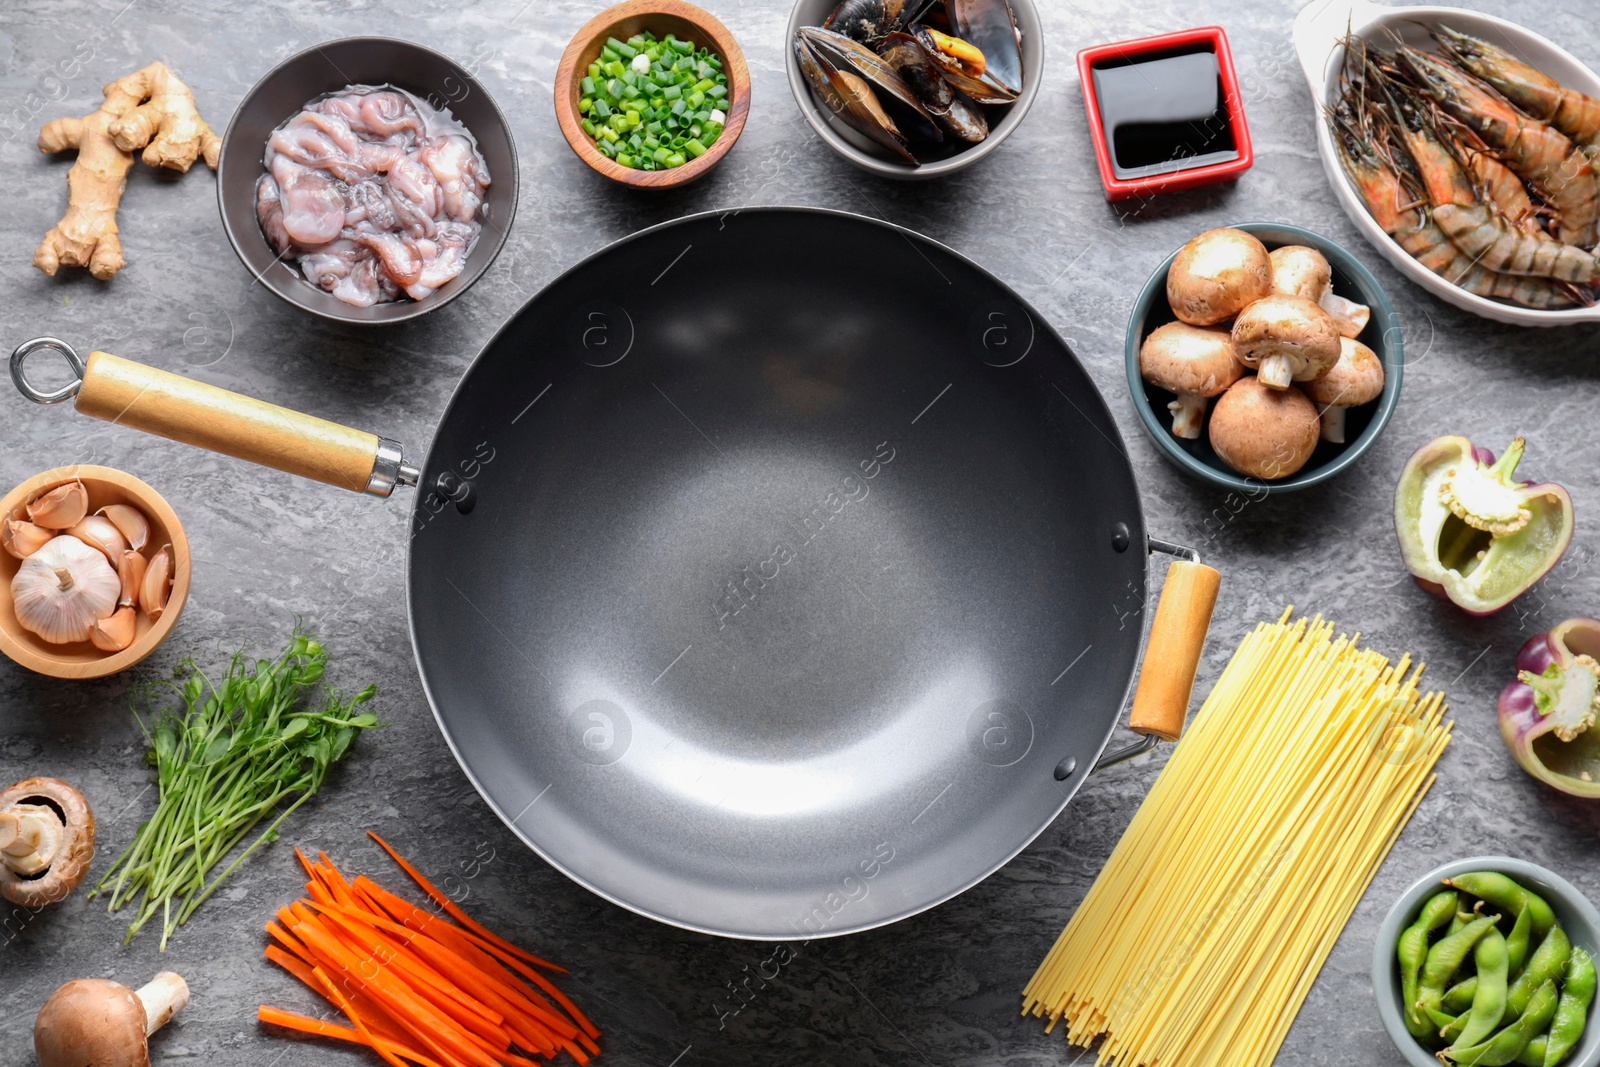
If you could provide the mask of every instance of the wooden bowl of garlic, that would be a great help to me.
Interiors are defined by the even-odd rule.
[[[48,470],[15,487],[0,503],[0,652],[27,669],[57,678],[84,679],[107,676],[137,664],[157,648],[173,628],[186,601],[190,580],[190,554],[180,522],[168,503],[146,483],[122,471],[100,466],[79,465]]]

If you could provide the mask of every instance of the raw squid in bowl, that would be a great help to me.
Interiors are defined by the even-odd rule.
[[[480,214],[490,177],[473,135],[446,110],[437,110],[404,90],[388,86],[353,85],[313,100],[274,131],[265,147],[264,172],[256,186],[257,218],[268,241],[279,257],[296,264],[307,281],[349,304],[363,307],[404,299],[421,300],[460,274],[481,230]]]

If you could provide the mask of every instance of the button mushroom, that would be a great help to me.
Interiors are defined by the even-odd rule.
[[[1229,227],[1204,232],[1187,242],[1175,256],[1168,273],[1166,285],[1168,300],[1176,316],[1184,322],[1200,326],[1213,325],[1225,321],[1270,292],[1271,266],[1269,254],[1261,242],[1246,232]]]
[[[1173,414],[1172,431],[1178,438],[1192,439],[1200,438],[1206,400],[1223,392],[1241,376],[1243,369],[1234,356],[1230,334],[1226,330],[1192,326],[1182,322],[1166,323],[1149,334],[1140,349],[1140,372],[1145,381],[1176,396],[1167,406]]]
[[[1345,443],[1345,417],[1347,409],[1369,403],[1378,398],[1384,389],[1385,378],[1382,363],[1369,347],[1348,337],[1341,337],[1341,354],[1339,360],[1326,375],[1302,386],[1308,398],[1321,409],[1321,438],[1339,444]]]
[[[190,992],[183,978],[172,972],[161,972],[136,992],[120,984],[102,979],[78,979],[59,986],[40,1010],[34,1026],[34,1045],[40,1067],[150,1067],[147,1039],[187,1004]]]
[[[1311,381],[1328,372],[1340,358],[1339,334],[1331,317],[1315,302],[1300,296],[1272,294],[1253,303],[1240,313],[1232,328],[1232,338],[1237,358],[1246,365],[1255,369],[1262,384],[1270,388],[1285,389],[1293,382]]]
[[[1270,254],[1272,291],[1280,294],[1301,296],[1316,302],[1332,317],[1341,336],[1353,338],[1358,336],[1366,326],[1370,317],[1370,309],[1366,306],[1333,293],[1331,267],[1321,252],[1307,246],[1289,245],[1272,250]]]
[[[1298,388],[1273,389],[1266,386],[1255,376],[1244,376],[1219,398],[1213,410],[1209,426],[1209,440],[1215,452],[1229,467],[1242,474],[1270,481],[1285,478],[1299,470],[1311,456],[1318,439],[1318,419],[1315,406]]]
[[[35,909],[65,898],[79,885],[87,870],[94,851],[94,818],[81,793],[70,785],[55,778],[38,777],[21,780],[0,793],[0,894],[12,903]]]

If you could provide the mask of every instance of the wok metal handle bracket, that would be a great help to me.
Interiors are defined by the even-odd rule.
[[[1177,741],[1182,729],[1194,680],[1220,582],[1219,572],[1200,563],[1199,553],[1193,548],[1151,537],[1146,540],[1150,554],[1172,555],[1176,561],[1170,566],[1146,647],[1130,716],[1130,727],[1142,736],[1136,741],[1103,754],[1091,769],[1091,774],[1152,750],[1160,740]],[[1076,771],[1076,761],[1070,757],[1055,768],[1055,778],[1062,781]]]

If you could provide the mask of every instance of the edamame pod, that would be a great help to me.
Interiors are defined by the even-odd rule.
[[[1499,1028],[1508,997],[1508,952],[1507,939],[1496,929],[1491,929],[1474,947],[1474,958],[1477,969],[1477,981],[1472,1006],[1458,1035],[1451,1043],[1469,1047],[1479,1043]]]
[[[1512,930],[1506,937],[1508,974],[1512,981],[1519,977],[1526,961],[1530,945],[1531,923],[1531,910],[1526,908],[1517,914],[1517,918]]]
[[[1417,1002],[1423,1008],[1438,1008],[1441,1004],[1446,984],[1459,968],[1478,941],[1494,928],[1499,916],[1481,916],[1470,921],[1458,931],[1439,940],[1428,950],[1420,977]]]
[[[1528,1001],[1527,1009],[1515,1021],[1487,1040],[1476,1045],[1447,1048],[1440,1054],[1455,1062],[1472,1067],[1502,1067],[1517,1060],[1531,1040],[1542,1034],[1549,1025],[1556,1011],[1558,1000],[1555,983],[1547,980],[1535,992]]]
[[[1446,1011],[1455,1014],[1467,1011],[1471,1006],[1476,988],[1476,976],[1471,976],[1450,987],[1444,995],[1441,1005]]]
[[[1425,902],[1415,922],[1400,934],[1397,944],[1397,954],[1401,978],[1403,1014],[1408,1031],[1419,1040],[1433,1037],[1435,1030],[1417,1009],[1420,972],[1425,962],[1428,949],[1428,938],[1431,932],[1451,920],[1456,913],[1458,898],[1456,891],[1447,889],[1436,893]]]
[[[1437,1045],[1441,1040],[1446,1044],[1454,1043],[1469,1019],[1470,1010],[1454,1015],[1437,1008],[1429,1007],[1424,1009],[1428,1017],[1437,1026],[1437,1039],[1432,1042]]]
[[[1588,952],[1581,948],[1573,948],[1570,954],[1566,971],[1566,976],[1555,1014],[1550,1024],[1543,1067],[1554,1067],[1566,1059],[1584,1032],[1586,1019],[1596,993],[1596,968]]]
[[[1525,888],[1509,877],[1499,872],[1482,871],[1467,873],[1444,879],[1445,884],[1482,899],[1510,914],[1518,914],[1525,909],[1530,911],[1533,936],[1543,939],[1555,924],[1555,916],[1548,903],[1540,896]]]
[[[1545,1035],[1540,1035],[1530,1040],[1515,1062],[1532,1067],[1543,1067],[1547,1049],[1547,1039]]]
[[[1545,982],[1559,980],[1564,976],[1571,952],[1570,942],[1563,928],[1558,924],[1553,926],[1533,954],[1521,976],[1511,985],[1502,1022],[1508,1025],[1527,1010],[1530,1000]]]

